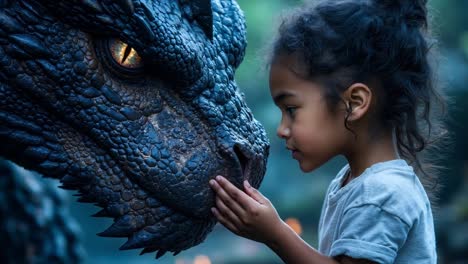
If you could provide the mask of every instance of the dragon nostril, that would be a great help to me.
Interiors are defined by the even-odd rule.
[[[236,144],[233,148],[234,152],[236,155],[239,161],[241,167],[242,175],[244,178],[249,175],[246,175],[246,170],[248,165],[249,159],[244,155],[239,146],[239,145]]]

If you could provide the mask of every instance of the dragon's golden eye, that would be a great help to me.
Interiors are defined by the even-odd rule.
[[[142,67],[143,63],[141,58],[136,51],[136,50],[131,47],[126,43],[123,42],[118,39],[109,40],[109,49],[112,56],[115,61],[120,65],[124,67],[132,69],[136,69]]]

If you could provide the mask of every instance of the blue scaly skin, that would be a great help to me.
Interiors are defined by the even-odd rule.
[[[114,217],[114,224],[99,235],[111,237],[129,237],[121,249],[144,248],[142,253],[158,251],[157,257],[168,251],[175,254],[202,242],[216,223],[209,209],[214,203],[214,195],[208,184],[209,180],[220,173],[239,186],[247,178],[255,188],[259,186],[265,172],[269,144],[263,127],[253,117],[234,81],[235,70],[243,59],[246,45],[244,18],[235,0],[160,0],[120,1],[75,0],[63,1],[41,0],[0,0],[0,143],[0,156],[49,177],[60,179],[64,188],[78,190],[81,196],[79,201],[93,203],[103,208],[96,216]]]

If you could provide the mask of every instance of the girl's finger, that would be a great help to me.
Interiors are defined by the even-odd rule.
[[[241,190],[239,189],[225,178],[221,176],[217,176],[216,178],[216,182],[223,188],[230,197],[234,200],[245,210],[251,206],[255,201],[255,200],[251,198],[251,197]]]
[[[239,234],[239,233],[238,229],[223,216],[215,207],[212,207],[211,210],[212,212],[221,224],[222,224],[231,231],[237,234]]]
[[[225,189],[218,181],[213,180],[209,182],[211,183],[210,184],[217,194],[217,197],[221,198],[225,205],[231,209],[234,213],[240,216],[241,216],[245,215],[245,211],[243,207],[234,199],[229,195]]]
[[[261,204],[265,204],[266,203],[266,199],[258,190],[251,186],[247,180],[245,180],[244,183],[244,187],[247,194],[256,201]]]
[[[225,205],[224,201],[218,197],[217,197],[215,202],[217,207],[218,212],[226,219],[230,222],[235,226],[238,226],[240,222],[241,222],[239,218],[229,207]]]

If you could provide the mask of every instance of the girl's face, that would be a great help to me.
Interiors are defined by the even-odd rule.
[[[345,110],[339,110],[332,113],[327,106],[325,99],[322,94],[322,87],[317,83],[299,77],[293,70],[294,60],[288,57],[280,57],[271,65],[270,76],[270,90],[272,98],[281,111],[282,115],[281,122],[277,130],[277,135],[286,140],[286,147],[292,151],[293,158],[298,160],[301,170],[305,172],[309,172],[319,167],[333,157],[343,153],[346,143],[347,131],[344,125],[345,114]]]

